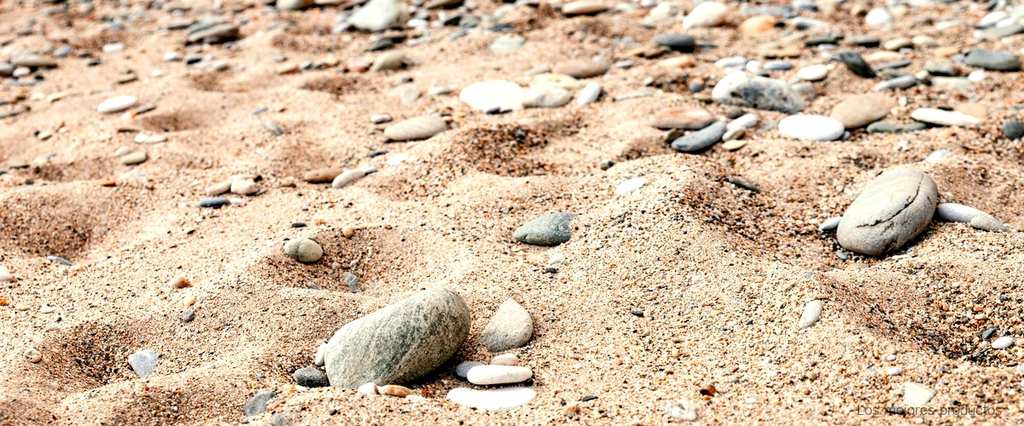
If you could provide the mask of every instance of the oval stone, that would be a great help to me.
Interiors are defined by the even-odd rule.
[[[447,130],[447,124],[445,120],[439,116],[433,115],[427,115],[408,119],[391,125],[385,128],[384,135],[390,141],[414,141],[427,139],[437,134]]]
[[[715,116],[706,110],[699,108],[669,108],[656,114],[653,119],[652,126],[659,129],[667,130],[671,129],[698,130],[703,128],[715,121]]]
[[[123,111],[129,109],[137,103],[137,98],[134,96],[127,95],[125,96],[118,96],[107,99],[100,103],[97,107],[97,112],[102,113],[114,113]]]
[[[524,89],[514,82],[502,80],[489,80],[471,84],[463,89],[459,95],[460,101],[481,112],[488,113],[498,113],[521,109],[524,95]]]
[[[493,385],[519,383],[528,380],[532,377],[532,371],[528,367],[495,365],[482,365],[471,368],[467,373],[467,378],[469,382],[477,385]]]
[[[844,127],[848,129],[859,128],[870,124],[883,118],[887,115],[894,105],[888,96],[880,94],[861,94],[847,97],[834,107],[830,115],[834,119],[842,123]]]
[[[918,170],[906,167],[900,167],[885,172],[867,184],[861,193],[848,208],[842,217],[837,232],[837,237],[840,245],[848,250],[866,255],[877,256],[893,251],[905,245],[926,229],[936,210],[938,195],[936,184],[930,177]]]
[[[558,64],[553,68],[553,72],[557,74],[564,74],[576,78],[589,78],[599,76],[605,74],[608,70],[610,65],[606,62],[600,62],[589,60],[572,60]]]
[[[529,341],[533,333],[533,322],[529,312],[513,299],[510,298],[500,305],[481,334],[480,341],[492,352],[498,352],[522,346]]]
[[[451,401],[459,405],[470,408],[486,411],[500,411],[509,410],[524,405],[535,397],[536,393],[533,389],[525,387],[516,387],[488,390],[480,390],[461,387],[452,389],[448,393],[446,398]]]
[[[816,141],[829,141],[837,139],[841,137],[845,130],[842,123],[832,118],[820,115],[806,114],[798,114],[786,117],[780,121],[778,127],[781,135],[801,140]]]

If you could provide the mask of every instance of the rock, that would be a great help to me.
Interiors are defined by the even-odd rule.
[[[827,76],[830,69],[828,65],[820,64],[813,65],[802,68],[798,71],[796,77],[801,80],[814,82],[824,80]]]
[[[555,73],[567,75],[578,79],[596,77],[604,74],[608,71],[610,64],[606,62],[601,62],[583,59],[568,61],[558,64],[551,70]]]
[[[492,385],[520,383],[530,379],[533,375],[531,370],[527,367],[494,365],[482,365],[470,369],[467,374],[467,378],[469,382],[477,385]]]
[[[571,236],[571,227],[570,225],[573,214],[561,212],[559,213],[550,213],[536,218],[519,227],[514,234],[514,238],[519,242],[532,245],[549,246],[555,246],[569,241]]]
[[[141,132],[136,134],[134,138],[134,142],[140,144],[155,144],[162,143],[167,141],[167,136],[162,134],[153,134]]]
[[[914,75],[904,75],[895,78],[886,80],[878,83],[873,87],[873,91],[878,92],[908,88],[916,85],[920,82]]]
[[[321,259],[324,253],[320,245],[314,240],[307,238],[295,238],[287,241],[284,245],[284,254],[302,263],[314,263]]]
[[[124,96],[118,96],[106,99],[97,106],[97,112],[102,113],[115,113],[124,111],[136,105],[138,99],[134,96],[126,95]]]
[[[236,40],[240,37],[239,26],[226,22],[217,23],[215,22],[201,22],[190,27],[186,39],[186,44],[201,43],[212,44],[223,43]]]
[[[968,223],[977,216],[982,215],[987,215],[987,213],[969,206],[957,203],[938,203],[936,210],[936,218],[940,220],[953,222]]]
[[[697,420],[699,416],[697,409],[697,405],[688,400],[680,400],[667,403],[664,407],[665,413],[670,419],[687,422],[692,422]]]
[[[615,193],[620,196],[627,195],[634,192],[640,188],[646,183],[646,179],[642,177],[635,177],[624,181],[619,183],[615,188]]]
[[[1014,338],[1011,336],[1001,336],[992,342],[991,347],[994,349],[1004,349],[1009,347],[1014,344]]]
[[[899,167],[885,172],[868,183],[843,215],[837,231],[837,238],[841,246],[848,250],[866,255],[877,256],[901,248],[926,229],[934,214],[938,199],[937,187],[932,179],[920,171],[907,167]]]
[[[327,168],[321,168],[308,171],[303,176],[303,180],[310,183],[331,183],[335,177],[340,174],[343,170],[333,167],[329,167]]]
[[[296,370],[292,375],[293,378],[298,385],[310,388],[319,387],[324,387],[329,385],[329,382],[326,373],[315,367],[309,366]]]
[[[518,50],[522,47],[525,42],[525,38],[516,34],[507,34],[498,37],[491,43],[489,48],[493,53],[500,54],[508,54]]]
[[[729,74],[717,83],[712,92],[712,99],[719,103],[783,112],[793,114],[801,111],[804,106],[804,100],[792,87],[783,81],[756,76],[751,76],[741,72],[734,72]]]
[[[489,390],[479,390],[462,387],[458,387],[450,390],[445,398],[461,406],[486,411],[501,411],[510,410],[524,405],[536,397],[536,393],[533,389],[525,387],[513,387]]]
[[[257,183],[251,178],[240,178],[232,180],[230,187],[230,192],[240,195],[247,196],[258,194],[260,189]]]
[[[447,128],[447,122],[441,117],[437,115],[426,115],[409,119],[392,124],[385,128],[384,135],[387,140],[399,142],[406,141],[414,141],[428,139],[439,133],[444,132]]]
[[[378,394],[376,384],[372,382],[369,382],[361,385],[357,388],[357,393],[369,396]]]
[[[845,129],[843,123],[833,118],[820,115],[804,114],[797,114],[783,118],[779,123],[778,128],[781,135],[795,139],[813,141],[829,141],[839,139],[844,133]]]
[[[920,408],[925,406],[935,395],[935,391],[921,384],[910,382],[905,382],[903,388],[903,401],[905,407],[914,408]]]
[[[1012,119],[1005,121],[1001,129],[1004,136],[1008,139],[1012,140],[1016,140],[1024,137],[1024,122],[1016,119]]]
[[[202,198],[199,202],[199,207],[204,208],[212,208],[216,209],[224,206],[230,204],[230,200],[226,198],[222,197],[208,197]]]
[[[383,71],[400,69],[406,65],[406,57],[404,53],[396,51],[389,51],[391,52],[386,52],[376,57],[370,68],[371,71]]]
[[[866,129],[868,133],[897,133],[914,132],[922,130],[928,126],[923,123],[919,122],[904,123],[906,124],[880,121],[868,125]]]
[[[713,1],[705,1],[696,5],[690,13],[683,18],[683,29],[715,27],[722,24],[730,9],[724,4]]]
[[[455,369],[456,376],[462,378],[466,378],[469,370],[473,368],[478,366],[485,365],[484,363],[475,361],[464,361],[455,366],[457,367]]]
[[[9,271],[6,267],[0,265],[0,283],[7,282],[12,282],[16,279],[15,278]]]
[[[575,98],[576,104],[579,106],[584,106],[594,102],[600,97],[603,92],[603,89],[601,85],[595,82],[588,82],[577,94]]]
[[[499,352],[522,346],[529,342],[533,332],[533,322],[529,313],[518,303],[510,298],[500,305],[481,334],[480,341],[492,352]]]
[[[498,355],[492,358],[490,364],[493,365],[516,366],[520,364],[518,357],[513,353],[507,353],[505,354]]]
[[[814,325],[819,320],[823,306],[823,302],[820,300],[812,300],[805,303],[799,322],[799,328],[804,329]]]
[[[277,0],[276,5],[277,10],[291,11],[295,11],[304,9],[313,5],[313,0]]]
[[[1019,57],[1012,53],[1001,51],[994,51],[978,48],[970,50],[964,57],[964,63],[968,65],[994,71],[1019,71],[1021,68],[1021,62]]]
[[[715,116],[703,108],[670,108],[659,112],[655,115],[652,124],[653,127],[664,130],[674,129],[691,130],[698,130],[706,127],[715,121]]]
[[[877,74],[875,72],[867,62],[858,53],[851,51],[845,51],[836,55],[836,59],[844,64],[848,70],[854,74],[863,78],[875,78]]]
[[[15,55],[11,57],[10,62],[13,67],[38,68],[52,68],[57,67],[57,62],[53,59],[41,55],[29,53]]]
[[[895,105],[893,101],[887,96],[880,94],[861,94],[846,97],[832,109],[830,116],[834,119],[842,123],[846,129],[860,128],[877,121],[888,115],[890,111]]]
[[[866,14],[864,19],[865,25],[869,28],[888,28],[893,23],[893,18],[887,9],[881,7],[877,7],[872,9]]]
[[[466,87],[460,92],[459,99],[474,109],[489,114],[505,112],[521,109],[523,105],[524,89],[514,82],[501,80],[491,80],[474,83]]]
[[[124,155],[120,157],[120,162],[125,165],[137,165],[142,163],[148,160],[148,155],[146,151],[134,151]]]
[[[578,0],[562,5],[561,10],[562,14],[566,16],[592,15],[606,11],[609,8],[603,2],[596,0]]]
[[[976,216],[969,221],[969,225],[976,229],[992,232],[1005,232],[1009,230],[1009,227],[1004,224],[990,215],[986,214]]]
[[[349,323],[338,330],[326,344],[324,351],[326,368],[332,386],[353,388],[368,382],[381,383],[405,383],[421,377],[446,362],[460,347],[468,335],[471,321],[469,310],[459,295],[448,289],[436,288],[418,292],[407,298]]]
[[[973,126],[980,125],[982,120],[968,114],[964,113],[933,108],[918,108],[911,113],[911,118],[918,121],[931,124],[945,126]]]
[[[721,140],[726,131],[726,125],[724,121],[719,121],[700,130],[687,134],[676,139],[671,142],[671,148],[679,152],[688,153],[695,153],[700,152],[710,147]]]
[[[367,170],[363,169],[350,169],[344,171],[337,176],[335,178],[332,182],[332,188],[341,189],[359,180],[367,175]]]
[[[145,378],[151,374],[155,368],[159,358],[159,354],[151,350],[141,350],[129,355],[128,362],[133,371],[141,378]]]
[[[275,390],[265,389],[259,391],[245,403],[243,409],[246,417],[252,417],[257,416],[265,412],[266,409],[269,402],[277,393]]]
[[[817,227],[820,232],[831,232],[835,231],[838,227],[842,217],[832,217],[823,222]]]
[[[572,93],[564,89],[556,87],[539,87],[527,89],[523,97],[522,106],[529,108],[556,108],[564,106],[572,100]]]
[[[926,62],[924,68],[929,74],[933,76],[954,77],[959,75],[956,66],[952,61],[943,59],[939,60],[934,60]]]
[[[653,39],[654,43],[674,51],[688,53],[693,52],[696,48],[696,41],[692,36],[678,33],[666,33],[656,35]]]
[[[361,30],[373,32],[380,32],[395,27],[403,25],[408,18],[408,13],[404,4],[401,0],[371,0],[352,15],[348,21],[354,27]]]
[[[412,394],[412,390],[403,386],[397,385],[385,385],[377,388],[377,393],[384,395],[392,396],[402,398],[404,398]]]
[[[739,25],[738,29],[743,35],[752,36],[763,35],[772,32],[779,20],[775,17],[770,15],[760,15],[751,17],[745,20]]]

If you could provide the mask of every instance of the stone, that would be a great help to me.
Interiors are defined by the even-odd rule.
[[[663,409],[666,415],[671,419],[679,421],[688,422],[696,421],[699,417],[697,410],[698,406],[691,401],[685,399],[667,403],[666,403]]]
[[[332,182],[334,178],[344,170],[333,167],[328,167],[326,168],[321,168],[308,171],[303,174],[303,180],[310,183],[328,183]]]
[[[159,354],[151,350],[145,349],[147,350],[141,350],[129,355],[128,362],[133,371],[141,378],[145,378],[151,374],[155,368],[159,358]]]
[[[525,42],[525,38],[516,34],[505,34],[507,35],[502,35],[497,38],[491,43],[489,48],[493,53],[500,54],[508,54],[518,50],[522,47]]]
[[[462,387],[458,387],[450,390],[446,395],[446,399],[458,405],[484,411],[504,411],[513,409],[524,405],[536,397],[536,393],[533,389],[526,387],[512,387],[497,389],[480,390]]]
[[[584,59],[573,60],[560,63],[553,67],[552,71],[557,74],[564,74],[579,79],[596,77],[605,74],[608,70],[611,64],[601,61],[596,61]]]
[[[919,408],[923,407],[934,397],[935,391],[922,384],[911,382],[905,382],[903,386],[903,402],[905,407],[914,408]]]
[[[677,33],[665,33],[656,35],[653,39],[654,43],[674,51],[688,53],[693,52],[696,48],[696,42],[693,36]]]
[[[684,135],[676,139],[671,142],[671,148],[679,152],[688,153],[696,153],[707,149],[721,140],[726,131],[726,124],[722,121],[718,121],[700,130]]]
[[[489,80],[471,84],[463,89],[458,96],[461,101],[474,109],[488,114],[499,113],[522,109],[525,90],[514,82],[502,80]]]
[[[944,110],[933,108],[918,108],[911,113],[911,118],[918,121],[930,124],[944,126],[975,126],[980,125],[982,121],[976,117],[961,112]]]
[[[478,385],[492,385],[520,383],[530,379],[533,375],[532,371],[528,367],[514,366],[490,365],[482,365],[470,369],[467,373],[467,380],[471,383]]]
[[[1024,135],[1024,122],[1016,119],[1009,119],[1003,123],[1003,125],[1001,128],[1003,134],[1007,139],[1014,140],[1021,139]]]
[[[208,197],[202,198],[199,202],[199,207],[204,208],[212,208],[217,209],[230,204],[230,200],[226,198],[222,197]]]
[[[741,23],[738,28],[741,33],[748,36],[754,36],[763,35],[772,32],[779,21],[775,16],[769,15],[760,15],[748,18]]]
[[[369,382],[361,385],[357,388],[357,393],[369,396],[378,394],[376,384],[372,382]]]
[[[813,65],[802,68],[798,71],[796,77],[801,80],[815,82],[824,80],[827,76],[830,70],[829,66],[824,64],[816,64],[818,65]]]
[[[253,178],[240,178],[232,180],[230,188],[230,192],[240,195],[248,196],[257,194],[260,190],[260,188]]]
[[[576,94],[575,103],[579,106],[584,106],[594,102],[602,95],[603,89],[601,85],[596,82],[589,82]]]
[[[965,56],[963,60],[966,65],[972,66],[994,71],[1019,71],[1021,68],[1021,62],[1019,57],[1013,53],[1001,51],[994,51],[978,48],[970,50]]]
[[[418,379],[446,362],[460,347],[468,335],[471,321],[469,309],[458,294],[445,288],[434,288],[418,292],[402,300],[349,323],[338,330],[326,344],[324,351],[326,370],[332,386],[354,388],[368,382],[379,383],[405,383]]]
[[[560,212],[546,214],[536,218],[517,228],[514,234],[514,238],[518,241],[525,244],[545,246],[555,246],[569,241],[571,237],[571,220],[573,215],[569,213]]]
[[[836,55],[836,59],[845,65],[847,69],[857,76],[864,78],[875,78],[877,75],[870,65],[858,53],[851,51],[845,51]]]
[[[696,5],[691,12],[684,17],[683,22],[683,29],[715,27],[723,23],[730,9],[725,4],[714,1],[705,1]]]
[[[1015,343],[1013,336],[1001,336],[992,342],[991,347],[994,349],[1005,349],[1011,346]]]
[[[887,116],[895,104],[888,96],[880,94],[859,94],[845,97],[842,101],[833,108],[831,112],[830,117],[841,122],[846,129],[853,129],[866,126]]]
[[[295,238],[287,241],[284,245],[284,254],[302,263],[314,263],[320,260],[324,253],[318,242],[308,238]]]
[[[457,377],[462,378],[466,378],[469,370],[473,368],[478,366],[485,365],[484,363],[475,361],[464,361],[456,365],[455,372]]]
[[[340,189],[352,184],[367,175],[366,171],[362,169],[350,169],[344,171],[337,176],[335,178],[332,182],[332,188]]]
[[[513,353],[507,353],[505,354],[498,355],[492,358],[490,364],[493,365],[516,366],[520,364],[518,357]]]
[[[531,108],[555,108],[564,106],[570,102],[573,97],[572,93],[564,89],[556,87],[535,87],[527,90],[524,95],[522,103],[524,107]]]
[[[642,177],[635,177],[621,182],[617,185],[614,190],[616,194],[622,196],[630,194],[636,191],[642,187],[646,183],[646,179]]]
[[[134,138],[134,142],[140,144],[155,144],[162,143],[167,141],[167,136],[162,134],[153,134],[142,132],[136,134]]]
[[[268,404],[271,399],[277,395],[276,391],[268,389],[264,389],[259,391],[244,404],[243,410],[246,417],[252,417],[257,416],[265,412]]]
[[[797,114],[783,118],[779,123],[778,128],[781,135],[787,137],[801,140],[814,141],[829,141],[838,139],[844,134],[845,130],[843,123],[833,118],[821,115],[803,114]]]
[[[325,372],[313,366],[309,366],[296,370],[292,375],[292,376],[296,383],[300,386],[311,388],[318,387],[324,387],[329,386],[329,381]]]
[[[385,128],[384,133],[385,138],[389,141],[401,142],[406,141],[415,141],[428,139],[439,133],[444,132],[447,128],[447,122],[441,117],[437,115],[427,115],[408,119],[392,124]]]
[[[784,81],[749,75],[742,72],[734,72],[729,74],[716,84],[712,92],[712,99],[719,103],[788,113],[793,114],[801,111],[804,107],[804,100],[800,94]]]
[[[408,18],[408,12],[404,3],[400,0],[371,0],[358,10],[348,19],[348,23],[358,29],[373,32],[378,32],[403,25]]]
[[[399,385],[385,385],[377,387],[377,393],[381,395],[393,396],[395,397],[404,398],[412,394],[412,390],[406,387]]]
[[[122,96],[118,96],[109,98],[100,103],[97,107],[97,112],[102,113],[115,113],[124,111],[136,105],[138,100],[135,96],[126,95]]]
[[[921,171],[907,167],[898,167],[885,172],[868,183],[843,215],[837,231],[837,238],[841,247],[854,252],[872,256],[878,256],[900,248],[918,236],[929,224],[935,212],[938,199],[937,187],[932,179]]]
[[[698,130],[706,127],[715,121],[715,116],[703,108],[670,108],[656,113],[653,119],[652,126],[659,129],[666,130],[674,129],[691,130]]]
[[[304,9],[313,5],[314,4],[313,0],[277,0],[276,5],[277,10],[291,11],[295,11]]]
[[[873,87],[873,91],[878,92],[909,88],[918,85],[919,81],[914,75],[905,75],[886,80],[878,83]]]
[[[212,197],[220,195],[230,191],[232,180],[226,180],[209,186],[204,189],[205,194]]]
[[[992,232],[1005,232],[1009,230],[1009,227],[1004,224],[990,215],[986,214],[976,216],[970,220],[969,225],[976,229]]]
[[[190,27],[186,39],[187,44],[197,43],[214,44],[223,43],[236,40],[240,37],[240,31],[238,26],[234,24],[226,22],[200,22]]]
[[[878,29],[883,28],[887,28],[893,24],[893,17],[886,8],[881,7],[877,7],[872,9],[866,14],[864,19],[865,25],[869,28],[874,28]]]
[[[591,15],[600,13],[608,10],[608,6],[599,0],[576,0],[562,5],[561,9],[561,13],[566,16],[570,16]]]
[[[822,300],[812,300],[805,303],[799,322],[799,328],[804,329],[816,324],[820,317],[823,305]]]
[[[386,52],[376,57],[370,68],[371,71],[383,71],[400,69],[406,65],[406,57],[403,52],[393,51]]]
[[[878,121],[867,126],[867,133],[902,133],[919,131],[924,129],[928,126],[922,122],[897,123],[882,121]]]
[[[838,227],[842,217],[832,217],[819,224],[818,229],[821,232],[834,232]]]
[[[959,75],[956,65],[951,61],[943,59],[939,60],[934,60],[926,62],[924,68],[931,76],[953,77]]]
[[[10,58],[10,64],[15,67],[36,68],[52,68],[57,67],[57,62],[53,59],[41,55],[30,53],[23,53],[15,55]]]
[[[0,265],[0,283],[7,282],[12,282],[16,279],[15,278],[9,271],[6,267]]]
[[[134,151],[124,155],[120,157],[120,162],[125,165],[137,165],[142,163],[148,160],[148,155],[146,151]]]
[[[520,347],[528,343],[533,333],[533,322],[529,313],[518,303],[510,298],[503,302],[498,308],[480,335],[480,341],[492,352],[499,352],[514,348]]]

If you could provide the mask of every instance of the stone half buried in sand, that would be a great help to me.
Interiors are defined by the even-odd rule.
[[[570,224],[573,216],[571,213],[560,212],[556,213],[550,213],[534,219],[519,227],[514,234],[514,238],[518,241],[527,244],[545,246],[555,246],[567,242],[571,237],[571,229]]]
[[[793,114],[801,111],[804,107],[804,98],[785,81],[750,75],[738,70],[727,75],[716,84],[712,92],[712,99],[716,102],[729,105],[734,105],[759,109],[783,112]]]
[[[500,305],[481,334],[480,341],[492,352],[498,352],[522,346],[528,343],[533,333],[533,322],[529,312],[514,300],[510,298]]]
[[[367,3],[350,17],[348,22],[358,29],[373,32],[380,32],[404,24],[407,19],[409,14],[406,5],[400,0],[372,0]]]
[[[324,350],[326,371],[332,386],[354,388],[369,382],[380,384],[397,384],[410,382],[429,373],[448,360],[460,347],[468,335],[471,321],[469,309],[458,294],[445,288],[434,288],[416,293],[409,297],[349,323],[339,329],[325,345]]]
[[[481,390],[466,388],[455,388],[449,391],[446,398],[451,401],[459,405],[470,408],[486,411],[501,411],[514,409],[527,403],[535,397],[536,393],[533,389],[526,387],[510,387],[501,389]]]
[[[907,167],[899,167],[885,172],[870,182],[866,186],[842,216],[837,232],[837,237],[841,246],[848,250],[867,255],[878,256],[900,248],[912,240],[927,228],[935,212],[938,200],[938,192],[935,182],[923,172]]]
[[[478,111],[490,114],[507,112],[522,109],[526,90],[514,82],[502,80],[489,80],[474,83],[464,88],[459,95],[459,100]]]

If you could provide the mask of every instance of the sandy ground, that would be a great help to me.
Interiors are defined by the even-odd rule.
[[[594,104],[489,116],[472,111],[454,96],[425,96],[406,106],[391,90],[403,78],[425,93],[434,84],[459,88],[490,77],[528,82],[531,67],[602,54],[619,61],[660,31],[680,30],[678,24],[640,28],[641,12],[568,19],[523,6],[516,28],[528,41],[520,51],[501,57],[486,48],[500,34],[484,31],[449,41],[450,28],[433,31],[427,45],[400,48],[415,64],[404,70],[379,73],[345,72],[345,63],[371,57],[369,34],[330,34],[339,7],[284,13],[238,1],[224,1],[225,16],[249,19],[234,46],[183,46],[183,32],[158,30],[177,17],[139,2],[98,2],[93,14],[44,14],[48,4],[0,2],[0,58],[20,49],[47,51],[66,43],[77,49],[33,87],[0,86],[0,94],[31,110],[0,121],[0,260],[17,277],[0,290],[0,424],[227,424],[243,422],[242,404],[260,388],[280,390],[260,424],[281,413],[294,424],[626,424],[668,423],[664,404],[682,399],[697,403],[701,423],[820,424],[1008,424],[1024,422],[1020,362],[1024,347],[984,351],[977,334],[990,325],[1022,337],[1024,238],[1020,232],[985,233],[961,224],[935,223],[909,248],[887,258],[839,257],[834,239],[817,231],[819,221],[841,214],[863,184],[888,166],[914,163],[934,176],[943,199],[984,209],[1016,229],[1024,226],[1024,149],[999,137],[998,126],[1022,99],[1020,73],[993,73],[970,94],[947,93],[925,85],[896,93],[907,100],[889,119],[907,120],[912,108],[978,102],[990,108],[984,125],[887,136],[856,131],[847,141],[828,143],[783,140],[769,123],[782,115],[760,111],[764,124],[738,152],[715,148],[698,156],[673,153],[648,124],[650,115],[671,106],[703,106],[722,116],[728,109],[686,91],[686,82],[722,78],[713,61],[740,53],[755,58],[758,45],[795,31],[782,28],[765,40],[740,36],[731,26],[689,32],[719,46],[693,54],[698,66],[666,75],[648,58],[596,78],[610,95]],[[474,317],[470,338],[450,364],[412,386],[426,401],[360,397],[352,389],[297,389],[289,373],[310,364],[315,347],[341,325],[416,291],[440,283],[463,295]],[[465,385],[451,372],[456,361],[489,357],[477,338],[494,309],[509,296],[517,299],[535,316],[535,338],[516,352],[533,370],[537,399],[517,411],[478,413],[443,400],[448,389]],[[897,31],[865,31],[854,13],[871,5],[859,2],[814,15],[857,34],[935,36],[943,46],[971,47],[970,25],[986,13],[978,4],[964,2],[920,9]],[[388,144],[369,116],[385,112],[400,120],[433,111],[450,116],[451,129],[424,142]],[[555,248],[526,247],[511,239],[517,225],[554,209],[577,213],[571,242]],[[211,211],[196,207],[205,187],[237,174],[259,175],[264,192],[240,205]],[[806,111],[826,114],[844,94],[868,92],[875,83],[836,68]],[[372,164],[381,171],[341,190],[300,180],[310,168]],[[885,412],[902,404],[902,385],[911,380],[937,391],[929,407],[962,410],[954,415]],[[141,131],[166,134],[169,142],[145,147],[151,159],[136,167],[123,166],[112,154]],[[299,265],[281,254],[281,242],[296,235],[317,238],[327,255],[315,265]],[[95,113],[96,104],[117,94],[132,94],[156,109],[133,118]],[[140,381],[125,360],[140,347],[163,354],[153,377]],[[170,50],[228,61],[229,70],[213,71],[161,59]],[[338,58],[339,66],[279,76],[278,54],[289,64]],[[823,318],[804,331],[796,326],[805,301],[825,300]],[[654,96],[615,102],[612,98],[641,88],[649,75],[667,82]],[[637,175],[648,181],[637,193],[617,197],[613,186]],[[184,1],[190,17],[216,13],[208,1]],[[260,107],[285,133],[274,137],[252,113]],[[940,33],[924,22],[960,17],[963,25]],[[134,15],[121,32],[103,30],[104,19]],[[350,292],[340,277],[348,270],[360,276],[361,293]],[[936,148],[953,152],[938,164],[917,163]],[[933,53],[921,48],[906,55],[918,70]],[[183,324],[177,315],[194,296],[196,320]],[[545,273],[543,267],[554,254],[565,255],[559,273]],[[1018,50],[1020,36],[982,46]],[[174,290],[167,283],[176,276],[188,277],[192,287]],[[729,183],[737,177],[761,187],[757,193]],[[822,60],[806,48],[796,67]],[[117,85],[117,76],[131,69],[139,80]],[[122,41],[124,52],[102,53],[102,45]],[[49,254],[73,260],[70,268],[49,261]],[[101,58],[102,64],[89,68],[81,52]],[[598,167],[602,159],[618,162],[606,172]],[[477,2],[478,14],[500,5]]]

